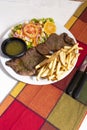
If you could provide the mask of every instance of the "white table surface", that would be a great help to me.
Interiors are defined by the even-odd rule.
[[[30,19],[36,17],[36,18],[47,17],[51,17],[55,19],[57,21],[62,25],[64,25],[74,13],[77,8],[78,8],[81,3],[82,2],[77,2],[69,0],[36,0],[37,1],[33,0],[0,0],[0,39],[8,28],[13,25],[20,22],[21,21]],[[0,64],[0,103],[2,102],[12,89],[17,83],[18,81],[14,79],[10,76],[7,73],[4,69],[1,63]],[[82,125],[79,130],[87,130],[86,124],[87,122],[87,118]]]

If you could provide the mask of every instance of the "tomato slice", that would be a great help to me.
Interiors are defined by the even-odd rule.
[[[38,30],[36,25],[31,23],[32,24],[28,23],[30,24],[26,24],[23,29],[25,35],[30,38],[35,38],[37,36]]]

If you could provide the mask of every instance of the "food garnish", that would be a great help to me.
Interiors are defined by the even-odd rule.
[[[55,33],[56,31],[56,27],[55,23],[48,21],[44,24],[44,32],[49,35],[52,33]]]

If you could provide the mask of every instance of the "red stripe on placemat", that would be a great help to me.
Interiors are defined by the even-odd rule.
[[[44,122],[44,119],[40,117],[32,111],[27,108],[22,104],[19,102],[15,100],[12,104],[7,110],[1,118],[0,121],[0,130],[11,130],[9,129],[14,130],[38,130]]]
[[[30,110],[26,109],[20,117],[15,123],[11,129],[12,130],[39,130],[43,123],[44,123],[44,119],[40,118],[40,117]]]
[[[79,18],[81,20],[87,23],[87,7],[83,12]]]
[[[84,59],[87,54],[87,44],[81,43],[83,42],[78,41],[79,45],[79,47],[82,47],[83,49],[84,50],[80,50],[80,55],[78,59],[78,61],[76,65],[78,67],[81,65]]]
[[[0,130],[9,130],[12,126],[17,120],[19,117],[20,119],[20,116],[23,112],[25,109],[25,107],[16,101],[14,101],[7,110],[4,114],[4,116],[3,114],[0,120]]]
[[[87,43],[87,35],[86,37],[87,33],[87,23],[86,23],[80,19],[77,19],[76,21],[70,29],[71,33],[75,36],[76,39],[80,41],[85,43],[86,45]]]

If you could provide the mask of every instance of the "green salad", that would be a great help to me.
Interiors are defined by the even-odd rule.
[[[34,18],[29,21],[24,22],[17,25],[13,27],[12,26],[11,32],[9,36],[11,37],[15,37],[23,39],[26,43],[27,44],[27,48],[32,48],[30,47],[36,46],[41,43],[44,43],[46,41],[50,34],[55,33],[56,31],[56,26],[53,18],[42,18],[40,19]]]

